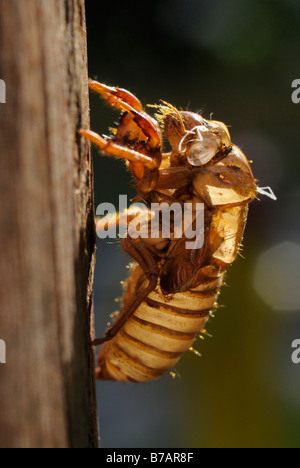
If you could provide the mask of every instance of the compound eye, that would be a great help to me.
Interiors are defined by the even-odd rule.
[[[196,166],[201,166],[207,164],[217,153],[219,149],[220,143],[219,139],[214,135],[207,132],[201,135],[201,138],[194,140],[188,148],[187,147],[186,153],[187,159],[191,165]]]

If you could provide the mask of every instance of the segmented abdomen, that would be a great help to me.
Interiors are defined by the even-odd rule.
[[[97,371],[97,377],[104,380],[109,379],[122,381],[143,382],[155,379],[168,370],[172,369],[180,358],[191,346],[199,333],[205,326],[210,313],[217,301],[219,290],[222,285],[224,275],[228,266],[235,260],[242,237],[247,217],[248,207],[246,205],[215,209],[210,225],[210,235],[206,241],[210,242],[210,238],[218,238],[222,240],[212,255],[209,262],[198,271],[199,285],[186,291],[168,295],[162,293],[159,285],[140,305],[114,338],[104,344],[99,355],[99,367]],[[127,289],[124,299],[124,310],[131,301],[133,297],[147,287],[147,281],[139,266],[135,265],[127,284]]]
[[[133,315],[126,323],[115,338],[103,345],[99,357],[99,368],[96,376],[101,379],[110,379],[122,381],[143,382],[155,379],[174,366],[183,354],[190,348],[198,334],[204,327],[208,319],[210,311],[216,302],[219,289],[222,281],[222,276],[199,286],[195,290],[164,296],[161,292],[159,287],[149,295],[147,299],[139,306]],[[128,290],[134,289],[132,283],[144,285],[142,278],[142,271],[139,278],[136,273],[129,279]]]

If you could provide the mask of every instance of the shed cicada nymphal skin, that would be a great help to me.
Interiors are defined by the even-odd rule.
[[[204,203],[204,244],[201,248],[187,249],[184,236],[178,239],[172,234],[167,238],[132,238],[128,235],[122,239],[122,248],[135,260],[124,294],[122,307],[113,324],[102,339],[95,340],[94,345],[102,345],[98,360],[97,379],[143,382],[155,379],[174,366],[183,354],[190,349],[197,336],[205,327],[211,311],[215,307],[226,270],[236,258],[246,223],[249,203],[256,198],[257,188],[248,160],[241,150],[232,143],[226,125],[218,121],[206,120],[199,114],[180,110],[162,101],[154,118],[147,113],[138,99],[128,91],[117,87],[112,87],[90,80],[90,88],[101,95],[108,103],[122,111],[119,124],[110,138],[101,136],[89,130],[80,130],[80,134],[95,144],[107,155],[125,159],[134,179],[138,200],[142,201],[150,208],[144,212],[146,224],[151,222],[151,203]],[[163,153],[163,137],[168,140],[172,148],[171,153]],[[111,222],[118,224],[123,222],[124,215],[119,212]],[[136,217],[136,213],[126,214],[127,223]]]

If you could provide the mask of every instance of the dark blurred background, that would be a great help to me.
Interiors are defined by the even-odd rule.
[[[177,366],[177,379],[166,375],[159,380],[147,384],[97,383],[102,447],[114,448],[127,447],[300,447],[300,367],[291,362],[291,342],[300,337],[300,247],[299,118],[300,106],[292,103],[292,81],[300,76],[300,6],[298,0],[154,0],[140,3],[128,1],[103,2],[86,0],[90,77],[111,85],[118,85],[134,92],[145,103],[158,103],[160,98],[180,107],[198,111],[229,124],[233,142],[241,147],[253,164],[253,171],[261,186],[271,186],[278,198],[277,202],[261,196],[261,200],[252,203],[244,241],[243,258],[239,258],[229,272],[219,302],[225,307],[219,308],[207,327],[213,337],[197,343],[196,347],[204,357],[186,354]],[[121,295],[120,281],[126,277],[128,259],[122,252],[119,244],[98,240],[95,297],[96,333],[102,336],[111,313],[119,307],[114,299]],[[121,162],[100,156],[94,151],[96,206],[103,201],[118,204],[118,194],[134,195],[131,178]],[[119,115],[91,94],[91,127],[104,135]]]

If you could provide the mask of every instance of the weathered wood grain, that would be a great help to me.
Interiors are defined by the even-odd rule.
[[[78,137],[77,129],[89,126],[85,16],[83,0],[0,0],[0,78],[6,82],[6,103],[0,105],[0,339],[5,340],[7,349],[7,364],[0,364],[0,447],[98,447],[98,439],[95,396],[93,354],[89,347],[92,317],[92,290],[94,266],[95,236],[93,212],[93,180],[90,150],[86,143]]]

